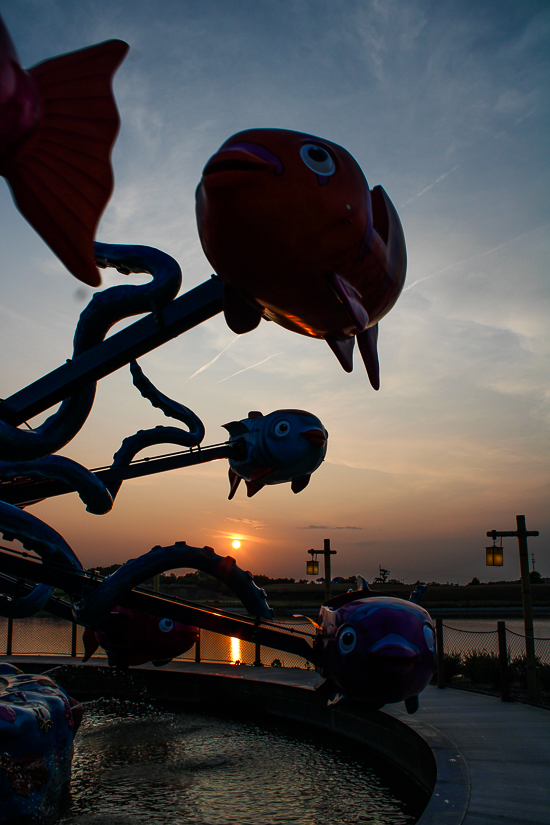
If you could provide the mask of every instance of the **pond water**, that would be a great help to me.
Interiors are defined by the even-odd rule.
[[[159,822],[175,825],[286,825],[336,825],[370,823],[381,825],[413,825],[429,800],[413,781],[392,769],[370,750],[335,739],[332,746],[327,735],[293,723],[221,718],[164,709],[124,701],[98,700],[86,703],[84,719],[75,741],[70,803],[58,821],[59,825],[136,825]]]

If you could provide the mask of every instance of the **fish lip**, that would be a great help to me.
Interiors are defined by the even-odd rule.
[[[327,440],[325,433],[321,429],[315,428],[300,433],[301,436],[305,438],[308,442],[319,445],[324,445]]]
[[[214,155],[209,159],[202,173],[203,177],[230,172],[255,172],[271,170],[277,175],[281,175],[284,170],[281,160],[273,153],[261,145],[244,142],[240,142],[224,146]]]

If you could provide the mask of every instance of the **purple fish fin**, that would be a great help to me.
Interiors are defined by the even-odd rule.
[[[247,494],[248,497],[252,497],[258,492],[265,486],[264,484],[246,480]]]
[[[380,385],[379,362],[377,349],[378,333],[378,323],[361,332],[357,337],[360,352],[367,371],[370,382],[375,391],[379,389]]]
[[[19,210],[73,275],[83,282],[95,287],[101,283],[94,256],[93,243],[96,227],[112,191],[113,183],[110,154],[119,126],[119,119],[111,87],[112,77],[128,50],[127,44],[116,39],[81,50],[50,59],[30,69],[28,73],[37,86],[42,106],[42,115],[37,126],[5,163],[2,172],[9,184]]]
[[[82,639],[85,647],[85,653],[82,662],[88,661],[99,646],[96,636],[95,632],[91,628],[87,627],[84,630]]]
[[[343,304],[349,316],[356,326],[355,334],[357,334],[363,331],[367,327],[369,320],[368,314],[363,304],[362,296],[358,290],[349,283],[346,279],[334,272],[332,272],[329,277],[330,282],[338,297]]]
[[[249,432],[247,426],[241,421],[235,421],[222,425],[229,433],[231,437],[243,435]]]
[[[228,472],[230,484],[230,492],[228,498],[230,500],[232,500],[234,496],[241,481],[241,477],[236,474],[231,467]]]
[[[224,284],[223,293],[223,307],[225,319],[228,326],[231,330],[237,334],[242,334],[253,330],[259,325],[262,315],[261,310],[253,306],[236,293],[228,284]]]
[[[418,696],[412,696],[408,697],[404,700],[406,709],[409,714],[414,714],[418,710],[419,706],[419,700]]]
[[[355,341],[354,337],[347,339],[337,338],[328,334],[325,339],[337,358],[344,370],[349,373],[353,370],[353,350]]]
[[[292,479],[291,486],[292,492],[296,494],[300,493],[309,483],[311,475],[303,475]]]

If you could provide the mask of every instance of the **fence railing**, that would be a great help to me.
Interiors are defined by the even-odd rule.
[[[437,683],[439,687],[462,685],[466,687],[487,686],[499,690],[503,701],[509,700],[512,687],[525,681],[527,668],[524,636],[506,628],[505,621],[498,622],[494,631],[472,631],[450,627],[439,618],[436,621],[437,647]],[[0,619],[0,655],[45,655],[81,657],[85,654],[81,629],[77,625],[55,617],[32,618],[23,619]],[[313,665],[303,657],[202,630],[196,645],[175,660],[184,661],[313,669]],[[535,650],[539,689],[550,691],[550,639],[535,638]],[[310,623],[293,621],[276,625],[281,632],[297,633],[314,640]],[[106,657],[100,648],[93,657]]]
[[[508,629],[504,621],[498,621],[495,631],[467,631],[445,625],[441,618],[436,618],[437,651],[437,685],[442,688],[448,685],[470,687],[482,686],[498,690],[503,701],[510,701],[513,686],[524,687],[527,681],[527,662],[525,642],[525,636]],[[537,694],[550,691],[550,638],[535,638],[535,660],[537,679]]]

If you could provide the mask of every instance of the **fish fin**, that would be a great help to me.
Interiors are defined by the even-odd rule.
[[[349,373],[353,370],[353,350],[355,341],[354,337],[347,339],[337,338],[328,334],[325,339],[337,358],[344,370]]]
[[[369,590],[369,586],[367,581],[364,578],[364,577],[359,574],[357,574],[355,578],[356,578],[356,591],[363,590]]]
[[[266,485],[258,483],[252,481],[246,480],[247,494],[248,497],[252,497],[258,492]]]
[[[248,416],[248,418],[260,418],[264,417],[262,413],[258,411],[249,411]]]
[[[233,437],[243,435],[249,432],[249,431],[245,424],[241,421],[236,421],[221,425],[228,431],[230,436]]]
[[[232,500],[234,496],[241,481],[241,477],[236,474],[231,467],[228,472],[230,484],[230,492],[228,498],[230,500]]]
[[[112,76],[129,49],[123,41],[111,40],[88,48],[47,60],[30,69],[29,74],[38,88],[42,107],[42,115],[36,128],[5,163],[3,173],[9,184],[19,210],[74,276],[93,287],[102,282],[95,263],[93,240],[96,227],[112,191],[113,183],[110,154],[119,126],[119,119],[111,87]]]
[[[322,628],[321,627],[316,621],[309,617],[301,614],[293,614],[293,618],[300,618],[305,619],[311,623],[315,628],[320,630]]]
[[[330,282],[339,299],[340,299],[352,321],[355,323],[356,327],[355,333],[357,334],[366,329],[369,321],[369,316],[363,304],[362,296],[358,290],[349,283],[346,279],[334,272],[332,272],[329,277]]]
[[[300,493],[309,483],[311,475],[301,475],[303,476],[296,477],[292,479],[291,486],[292,492],[296,494]]]
[[[226,282],[223,289],[223,307],[225,319],[228,326],[231,330],[237,334],[242,334],[253,330],[259,325],[262,315],[261,310],[253,306],[236,293]]]
[[[161,667],[173,661],[173,660],[174,659],[170,658],[169,659],[157,660],[153,660],[152,663],[155,667]]]
[[[418,696],[412,696],[404,699],[406,709],[409,714],[414,714],[418,710],[419,706],[419,700]]]
[[[377,349],[378,331],[378,323],[361,332],[357,337],[360,352],[367,371],[370,382],[375,391],[379,389],[380,385],[379,362]]]
[[[88,661],[99,646],[95,633],[92,628],[85,627],[82,639],[84,644],[85,649],[85,653],[82,659],[82,663]]]
[[[328,699],[327,703],[327,707],[333,707],[343,701],[347,698],[344,694],[338,692]]]
[[[428,587],[428,585],[424,583],[419,583],[416,587],[414,591],[410,593],[409,599],[412,603],[419,604],[424,594]]]

